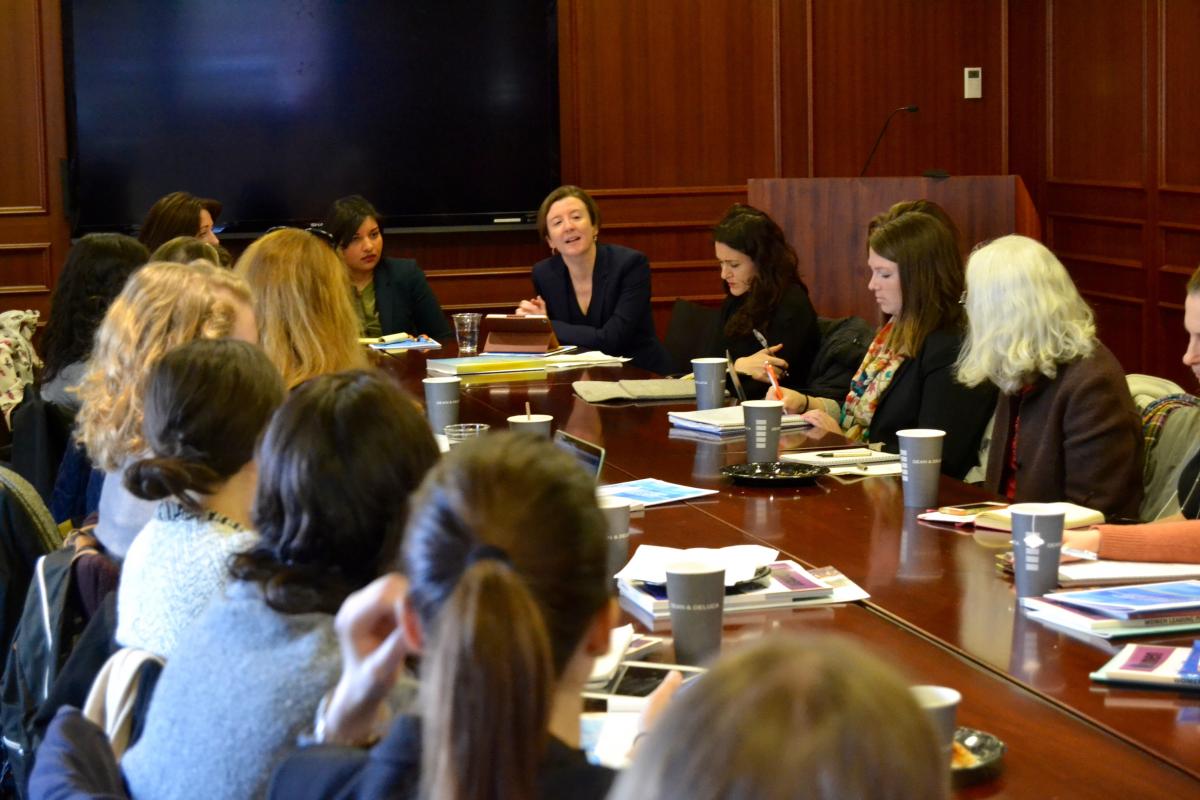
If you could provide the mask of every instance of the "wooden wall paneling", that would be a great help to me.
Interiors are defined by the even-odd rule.
[[[1200,71],[1196,67],[1196,49],[1200,36],[1200,2],[1162,0],[1159,4],[1159,90],[1160,110],[1157,116],[1159,141],[1158,177],[1160,186],[1189,190],[1200,193],[1200,135],[1200,105],[1195,101],[1200,94]]]
[[[1141,298],[1124,295],[1112,295],[1100,292],[1084,292],[1084,297],[1094,310],[1099,337],[1123,365],[1136,364],[1142,361],[1144,342],[1141,333],[1146,315],[1145,303]],[[1124,366],[1127,372],[1142,371],[1136,367]]]
[[[62,53],[59,4],[57,0],[11,0],[0,4],[0,130],[0,311],[15,308],[40,310],[44,326],[49,307],[49,298],[70,241],[64,215],[58,165],[65,156],[65,122],[63,102]]]
[[[1009,167],[1011,172],[1021,176],[1039,213],[1045,212],[1047,106],[1046,97],[1047,34],[1045,0],[1008,0],[1008,113],[1005,123],[1009,132]]]
[[[1160,341],[1159,272],[1162,242],[1157,230],[1159,138],[1157,120],[1161,110],[1158,93],[1159,61],[1157,6],[1145,0],[1019,0],[1023,10],[1035,14],[1041,9],[1044,21],[1045,151],[1043,209],[1047,222],[1047,243],[1067,266],[1081,292],[1096,310],[1100,337],[1113,350],[1127,371],[1161,372],[1165,365],[1155,343]],[[1029,72],[1037,73],[1037,61],[1030,61]],[[1037,45],[1037,32],[1025,43]],[[1027,86],[1039,80],[1025,76]]]
[[[1058,211],[1065,213],[1088,215],[1103,218],[1146,219],[1148,212],[1148,192],[1141,186],[1133,187],[1071,183],[1056,181],[1045,185],[1043,211],[1045,215]]]
[[[51,246],[49,242],[32,242],[24,243],[0,244],[0,275],[4,276],[3,284],[0,284],[0,294],[32,294],[48,292],[52,284],[52,270],[50,258]]]
[[[872,322],[879,322],[878,308],[866,287],[869,275],[866,265],[866,227],[870,219],[899,201],[924,196],[941,204],[956,221],[967,248],[980,241],[1011,233],[1016,229],[1018,195],[1024,192],[1015,176],[979,176],[938,180],[903,177],[786,179],[754,180],[749,185],[750,202],[769,211],[778,221],[800,258],[800,271],[807,284],[818,312],[826,316],[858,315]]]
[[[563,89],[562,130],[571,162],[564,164],[564,178],[590,188],[697,186],[738,184],[750,177],[775,174],[774,92],[775,58],[773,45],[777,11],[774,3],[737,0],[707,0],[702,4],[680,0],[608,0],[602,3],[571,0],[559,4],[560,31],[574,38],[559,45],[572,50],[563,79],[576,82]]]
[[[0,4],[0,84],[4,89],[0,94],[0,130],[4,130],[4,146],[0,148],[0,214],[45,213],[48,207],[46,126],[46,106],[44,97],[41,8],[37,2],[11,1]]]
[[[1171,378],[1192,392],[1197,391],[1194,374],[1179,361],[1187,345],[1187,335],[1183,328],[1183,312],[1187,281],[1200,263],[1200,224],[1165,223],[1160,223],[1162,261],[1158,271],[1158,301],[1153,314],[1156,360],[1155,373]]]
[[[1062,257],[1068,255],[1096,256],[1107,259],[1120,260],[1132,267],[1140,267],[1143,253],[1142,244],[1142,221],[1137,219],[1110,218],[1062,212],[1049,212],[1048,217],[1050,235],[1053,239],[1055,251]]]
[[[812,68],[811,29],[812,0],[783,0],[779,5],[778,31],[779,97],[778,133],[780,149],[780,177],[811,177],[810,138],[812,120],[810,104]]]
[[[1048,171],[1049,180],[1096,181],[1108,184],[1144,186],[1146,163],[1146,83],[1149,72],[1146,61],[1146,10],[1143,3],[1126,0],[1052,0],[1049,6],[1050,72],[1049,80]]]
[[[1005,172],[1005,83],[1007,12],[1005,0],[898,2],[891,0],[812,0],[812,162],[811,176],[857,176],[887,113],[908,103],[920,106],[919,113],[896,115],[867,175],[917,175],[928,169],[942,168],[954,175],[1001,174]],[[983,68],[983,99],[963,100],[963,67]]]
[[[40,324],[44,325],[49,309],[49,298],[54,279],[54,266],[51,260],[52,248],[50,242],[18,242],[0,244],[0,311],[11,309],[31,309],[41,312]]]
[[[1161,223],[1159,227],[1161,232],[1164,257],[1160,270],[1169,273],[1177,273],[1187,278],[1200,264],[1200,218],[1194,224]],[[1182,302],[1183,296],[1178,290],[1182,286],[1169,288],[1164,294],[1164,298],[1170,301]]]

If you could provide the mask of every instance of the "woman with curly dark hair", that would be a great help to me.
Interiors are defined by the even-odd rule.
[[[50,313],[42,341],[44,367],[40,376],[41,394],[44,400],[74,409],[78,408],[80,400],[68,389],[81,383],[95,333],[113,299],[120,293],[128,277],[148,260],[149,254],[146,248],[133,237],[111,233],[97,233],[84,236],[71,249],[52,296]]]
[[[722,344],[733,358],[735,371],[748,377],[747,397],[763,397],[769,387],[766,364],[772,364],[784,386],[801,388],[821,341],[817,318],[806,289],[798,274],[798,258],[777,223],[764,212],[748,205],[734,204],[713,230],[714,245],[727,295],[721,308]]]

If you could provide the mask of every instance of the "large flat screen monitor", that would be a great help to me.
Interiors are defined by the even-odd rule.
[[[492,224],[497,220],[528,220],[544,195],[559,183],[559,144],[556,4],[551,0],[213,0],[63,0],[70,163],[68,201],[74,232],[133,229],[158,197],[178,189],[225,203],[219,223],[228,231],[257,232],[273,225],[316,221],[335,198],[358,192],[374,202],[389,227]]]

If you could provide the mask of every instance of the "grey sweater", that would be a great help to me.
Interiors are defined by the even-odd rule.
[[[143,500],[127,490],[124,485],[125,470],[131,461],[127,461],[118,471],[105,474],[98,506],[98,519],[94,534],[109,554],[120,560],[124,559],[134,539],[141,530],[153,517],[158,504],[154,501]]]
[[[132,795],[140,800],[163,800],[171,798],[251,798],[264,796],[273,769],[294,746],[298,735],[311,729],[315,710],[323,694],[336,682],[341,664],[331,615],[317,613],[285,615],[268,608],[258,585],[234,581],[217,597],[180,639],[158,682],[141,738],[121,761]]]

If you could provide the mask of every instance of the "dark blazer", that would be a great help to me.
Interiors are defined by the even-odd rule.
[[[784,344],[776,354],[788,363],[787,373],[781,380],[782,385],[800,391],[804,385],[821,342],[817,316],[803,284],[793,284],[786,291],[767,324],[757,328],[771,345]],[[747,294],[738,297],[728,296],[720,309],[722,347],[728,349],[733,360],[759,352],[764,347],[751,332],[728,340],[724,335],[724,324],[746,300]],[[760,399],[765,397],[770,384],[743,377],[741,381],[749,399]],[[711,355],[725,356],[724,350]]]
[[[375,268],[373,280],[376,298],[376,306],[384,335],[403,331],[413,335],[426,334],[443,343],[453,341],[454,334],[438,301],[416,261],[412,259],[383,258]]]
[[[960,479],[977,463],[981,437],[992,414],[996,401],[996,389],[988,384],[973,389],[956,382],[954,368],[962,341],[961,333],[941,329],[930,334],[915,357],[905,360],[881,398],[870,426],[869,437],[872,442],[882,442],[888,452],[898,452],[897,431],[909,428],[931,428],[945,431],[942,460],[942,473]]]
[[[404,800],[417,797],[421,763],[421,725],[418,717],[407,715],[397,718],[384,738],[369,750],[345,747],[321,746],[302,748],[291,755],[276,770],[267,795],[274,800],[318,800],[378,800],[385,798]],[[550,737],[537,781],[538,796],[542,798],[574,798],[578,800],[602,800],[607,794],[615,774],[607,768],[589,764],[582,752],[569,747],[554,737]]]
[[[670,358],[656,335],[650,306],[651,278],[649,263],[644,253],[617,245],[598,244],[592,282],[592,297],[586,314],[580,309],[566,265],[559,253],[533,266],[532,277],[536,293],[543,299],[557,338],[562,345],[575,345],[584,350],[599,350],[610,355],[631,357],[633,365],[662,374],[670,371]]]
[[[1015,502],[1047,502],[1064,500],[1101,511],[1108,517],[1137,518],[1143,492],[1142,429],[1123,371],[1112,353],[1099,342],[1094,353],[1085,359],[1059,366],[1054,380],[1042,378],[1019,400],[1016,463]],[[993,491],[1002,491],[1001,480],[1010,449],[1014,395],[1000,395],[988,460],[986,487]]]

